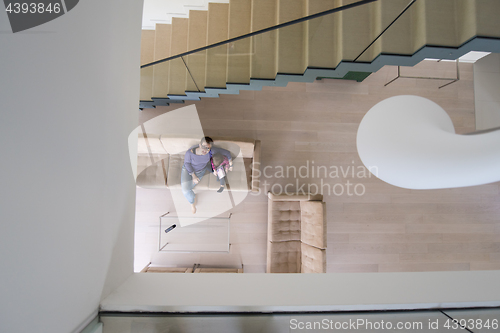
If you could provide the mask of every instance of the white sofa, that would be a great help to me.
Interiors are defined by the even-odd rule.
[[[186,151],[191,147],[198,144],[201,138],[171,138],[160,135],[144,135],[140,132],[138,140],[138,146],[137,185],[144,188],[163,188],[180,189],[181,185],[180,177]],[[233,157],[233,171],[228,173],[228,188],[232,191],[252,191],[257,192],[259,188],[260,162],[260,140],[225,138],[213,137],[215,146],[229,150]],[[219,189],[220,183],[213,174],[206,174],[195,188],[199,190],[212,189]]]

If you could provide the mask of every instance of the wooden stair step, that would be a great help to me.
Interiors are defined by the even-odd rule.
[[[457,20],[460,22],[457,33],[458,33],[458,38],[457,42],[461,45],[462,44],[469,40],[477,34],[477,28],[478,24],[477,19],[477,6],[475,1],[461,1],[457,3]],[[496,12],[489,7],[487,11],[487,15],[493,20],[492,23],[497,26],[493,30],[497,32],[500,31],[498,23],[498,11]],[[498,1],[494,1],[497,7],[499,3]]]
[[[249,84],[250,79],[274,79],[277,73],[288,74],[303,74],[306,68],[336,68],[341,61],[352,61],[395,19],[408,3],[400,0],[381,0],[297,24],[184,57],[191,73],[187,71],[184,61],[180,58],[141,70],[141,85],[140,98],[145,106],[153,98],[167,98],[172,95],[186,95],[186,91],[204,91],[206,87],[224,89],[227,83]],[[141,65],[231,38],[334,8],[354,3],[360,0],[230,0],[230,3],[209,3],[207,11],[191,10],[189,18],[173,18],[172,25],[158,24],[155,30],[142,31],[141,48]],[[411,55],[425,46],[458,47],[475,36],[499,38],[500,22],[497,18],[500,11],[500,0],[419,0],[373,45],[363,53],[358,62],[371,62],[381,54]]]
[[[268,32],[252,37],[251,62],[250,66],[251,66],[250,74],[251,78],[262,79],[275,79],[277,72],[276,65],[277,43],[277,30]],[[277,24],[277,1],[261,0],[252,0],[251,29],[252,32],[274,26]]]
[[[308,21],[308,33],[307,66],[321,68],[336,68],[342,59],[342,36],[341,32],[342,26],[342,13],[333,13],[314,19]],[[342,0],[309,0],[307,6],[307,15],[311,15],[342,6]]]
[[[307,21],[289,26],[277,30],[278,39],[277,62],[277,69],[278,73],[297,74],[303,74],[306,68],[307,38]],[[291,21],[303,17],[306,12],[305,2],[301,0],[278,0],[278,22],[279,24]]]
[[[378,7],[377,3],[371,3],[342,11],[342,56],[343,60],[354,60],[375,38],[382,30],[380,26],[380,23],[376,15],[379,11]],[[374,59],[373,48],[370,48],[356,61],[361,62],[368,62]],[[357,1],[351,0],[343,0],[343,6]]]
[[[229,44],[228,49],[227,75],[226,82],[229,83],[241,83],[245,84],[250,82],[250,63],[251,41],[249,37]],[[228,34],[228,38],[232,38],[249,33],[251,29],[251,0],[231,0],[229,4]]]
[[[154,46],[155,34],[155,30],[142,30],[141,37],[141,66],[143,65],[154,61]]]
[[[425,45],[426,40],[425,23],[425,5],[423,2],[417,1],[410,10],[410,14],[412,23],[412,31],[411,35],[412,37],[412,47],[415,52]]]
[[[499,37],[500,25],[499,15],[500,11],[500,1],[494,0],[478,0],[476,3],[476,14],[475,21],[477,24],[477,33],[475,33],[479,36],[492,37]]]
[[[181,57],[170,61],[168,87],[168,94],[179,95],[185,95],[186,80],[187,70]],[[189,18],[179,18],[175,17],[172,18],[171,51],[171,56],[179,54],[187,51],[188,33]]]
[[[204,92],[205,78],[206,57],[207,51],[205,50],[186,56],[185,58],[189,71],[187,74],[185,91],[200,91]],[[207,11],[194,10],[190,10],[189,14],[188,37],[188,51],[203,47],[207,45]]]
[[[426,27],[426,45],[457,46],[456,11],[456,3],[459,1],[427,0],[422,1],[425,6]]]
[[[154,61],[154,46],[155,30],[142,30],[141,37],[141,66]],[[151,66],[146,68],[142,68],[140,74],[140,100],[151,100],[153,88],[153,67]]]
[[[414,18],[413,11],[418,11],[417,2],[407,11],[384,33],[377,43],[382,46],[376,50],[387,54],[401,54],[410,55],[417,51],[419,47],[420,41],[424,40],[425,34],[425,29],[423,24],[416,18]],[[381,4],[380,10],[381,20],[381,29],[385,29],[405,8],[408,3],[400,2],[393,0],[384,0]],[[378,35],[381,31],[377,31]]]
[[[154,61],[160,60],[166,58],[170,56],[170,52],[171,24],[156,24],[155,42],[154,53]],[[153,82],[153,88],[152,97],[159,98],[167,98],[168,88],[168,82],[169,66],[168,62],[164,62],[153,66],[153,73],[154,77]]]
[[[205,83],[205,87],[216,88],[226,88],[227,64],[227,56],[228,48],[226,44],[218,47],[212,48],[207,50],[207,54]],[[223,41],[228,38],[228,23],[229,3],[209,3],[208,8],[207,39],[207,43],[208,45]]]

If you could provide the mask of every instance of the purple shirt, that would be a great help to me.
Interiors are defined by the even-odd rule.
[[[186,152],[184,160],[184,166],[190,175],[191,173],[201,171],[207,167],[210,163],[210,156],[212,154],[219,153],[228,158],[229,162],[232,160],[231,153],[227,150],[221,148],[215,147],[211,147],[211,154],[209,152],[205,155],[197,155],[193,152],[193,148],[197,148],[198,145],[192,147]]]

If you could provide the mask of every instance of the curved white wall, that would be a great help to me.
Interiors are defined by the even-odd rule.
[[[0,10],[0,185],[0,332],[73,332],[97,311],[101,298],[132,274],[135,186],[128,155],[127,136],[137,126],[139,90],[140,36],[142,0],[85,0],[61,17],[25,32],[12,34],[5,10]]]
[[[370,109],[362,120],[358,129],[357,140],[358,153],[365,166],[374,172],[377,177],[390,184],[400,187],[412,189],[433,189],[471,186],[500,181],[500,131],[474,135],[456,135],[452,122],[448,115],[439,105],[423,97],[404,95],[389,98],[380,102]]]

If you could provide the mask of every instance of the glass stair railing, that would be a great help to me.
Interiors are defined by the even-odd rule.
[[[190,11],[190,19],[174,18],[171,25],[157,25],[156,31],[143,31],[141,62],[141,84],[140,107],[145,108],[198,99],[202,97],[217,97],[221,94],[236,94],[241,90],[259,90],[264,86],[285,86],[290,81],[311,82],[318,78],[352,79],[360,81],[385,65],[412,66],[427,57],[443,59],[455,59],[471,50],[493,52],[500,52],[500,1],[488,0],[311,0],[265,1],[261,0],[230,0],[229,4],[210,4],[208,11]]]

